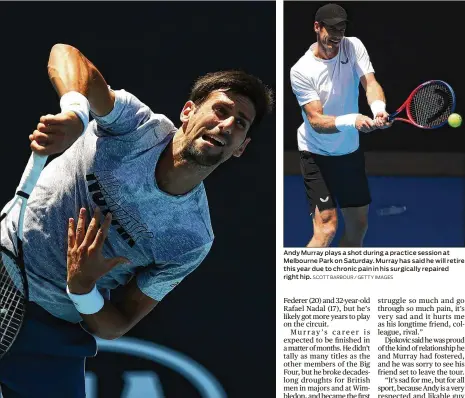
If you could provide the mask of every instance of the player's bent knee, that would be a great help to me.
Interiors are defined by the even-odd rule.
[[[314,228],[316,234],[321,234],[328,238],[333,238],[336,233],[338,220],[337,217],[337,213],[336,209],[329,209],[331,210],[318,211],[317,209],[315,216]]]

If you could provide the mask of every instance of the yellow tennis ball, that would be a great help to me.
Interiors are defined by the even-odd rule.
[[[459,114],[455,113],[453,113],[449,116],[448,121],[449,125],[454,128],[455,128],[460,126],[462,122],[462,118]]]

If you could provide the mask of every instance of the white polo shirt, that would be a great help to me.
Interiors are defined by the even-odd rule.
[[[374,71],[367,52],[362,42],[357,37],[343,37],[337,56],[329,60],[320,59],[314,56],[313,51],[317,43],[314,43],[291,69],[291,83],[293,91],[301,107],[308,103],[317,100],[321,101],[324,115],[337,116],[354,113],[358,113],[358,101],[360,77]],[[326,134],[316,132],[311,126],[305,112],[302,107],[302,114],[304,122],[298,129],[298,149],[322,155],[335,156],[351,153],[359,148],[359,132],[354,128],[350,131]]]

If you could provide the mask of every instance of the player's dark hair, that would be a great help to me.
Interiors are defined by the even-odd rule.
[[[264,116],[272,111],[274,102],[272,90],[265,85],[261,80],[256,77],[239,70],[229,70],[209,73],[197,79],[191,89],[190,98],[196,105],[201,105],[208,97],[211,93],[217,90],[227,90],[248,98],[254,105],[256,114],[253,122],[250,127],[249,132],[260,124]]]

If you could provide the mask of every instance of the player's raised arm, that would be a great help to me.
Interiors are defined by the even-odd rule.
[[[57,44],[52,47],[48,63],[48,73],[50,80],[60,97],[69,92],[75,91],[83,95],[88,99],[92,112],[99,116],[107,115],[112,109],[114,102],[114,94],[108,87],[106,82],[101,74],[95,66],[77,49],[69,45],[63,44]]]
[[[114,94],[108,87],[102,75],[97,69],[78,49],[66,44],[55,44],[51,50],[48,65],[48,74],[51,82],[60,97],[61,113],[55,115],[49,114],[41,117],[36,129],[29,137],[31,144],[31,149],[35,152],[42,155],[50,155],[62,152],[72,145],[85,130],[89,121],[89,113],[90,109],[96,116],[102,116],[110,113],[114,105]]]

